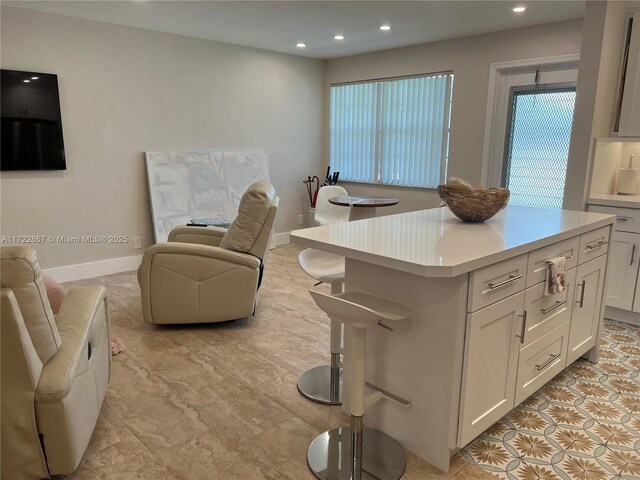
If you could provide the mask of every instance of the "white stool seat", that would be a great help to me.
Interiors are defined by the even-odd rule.
[[[400,304],[367,294],[356,292],[348,292],[335,295],[330,295],[315,291],[309,291],[318,306],[332,318],[336,318],[344,322],[348,322],[352,327],[361,328],[366,328],[375,324],[381,321],[396,321],[408,319],[412,315],[412,311],[408,308]]]
[[[331,364],[319,366],[306,371],[300,376],[297,386],[301,394],[314,402],[332,405],[340,405],[342,401],[342,369],[340,365],[340,359],[342,332],[342,325],[336,320],[332,318],[331,323],[330,352],[331,356]],[[301,251],[298,258],[301,268],[312,278],[331,285],[332,294],[342,293],[345,275],[345,258],[340,256],[310,248]]]
[[[326,283],[343,283],[345,276],[345,257],[318,250],[312,248],[308,248],[300,252],[298,259],[301,267],[308,275],[317,280]]]
[[[326,312],[332,321],[340,321],[350,328],[350,335],[348,339],[349,349],[345,351],[345,367],[348,377],[344,380],[348,386],[350,422],[350,428],[338,427],[321,434],[311,444],[307,452],[307,463],[315,477],[322,480],[399,480],[404,473],[406,465],[403,447],[395,440],[381,432],[365,429],[363,423],[363,417],[367,408],[383,398],[394,399],[379,389],[366,396],[366,330],[381,322],[390,322],[408,319],[412,316],[412,310],[400,304],[372,295],[356,292],[349,292],[330,295],[315,291],[309,292],[320,309]]]

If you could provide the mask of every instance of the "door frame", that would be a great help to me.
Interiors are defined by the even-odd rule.
[[[488,187],[499,187],[502,176],[503,165],[502,161],[505,149],[505,136],[507,117],[507,107],[504,103],[505,88],[508,92],[513,85],[508,84],[508,79],[513,78],[517,85],[535,84],[534,79],[538,70],[543,70],[548,73],[555,71],[577,69],[580,57],[579,53],[496,63],[490,64],[483,153],[481,176],[481,183]],[[561,81],[551,83],[568,83]],[[497,158],[501,161],[492,160]]]

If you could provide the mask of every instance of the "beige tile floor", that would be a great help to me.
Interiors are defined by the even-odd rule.
[[[164,480],[189,479],[295,480],[314,479],[306,464],[306,449],[311,440],[321,432],[347,420],[337,407],[318,405],[302,398],[296,388],[297,377],[307,368],[328,362],[329,327],[327,318],[313,303],[308,293],[314,282],[301,271],[297,263],[298,246],[287,245],[270,252],[258,307],[254,317],[224,324],[156,327],[142,322],[139,292],[135,273],[131,272],[68,283],[65,287],[90,284],[104,284],[109,292],[112,333],[121,337],[127,345],[127,352],[113,358],[111,382],[97,427],[81,464],[69,480],[119,479]],[[405,480],[432,479],[481,479],[496,478],[456,455],[449,473],[443,473],[408,452]]]

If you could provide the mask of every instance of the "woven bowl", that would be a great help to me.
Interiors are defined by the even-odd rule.
[[[509,199],[510,193],[508,189],[501,188],[479,189],[470,190],[450,185],[439,185],[437,189],[439,196],[447,205],[454,215],[466,222],[482,222],[492,217],[507,205]]]

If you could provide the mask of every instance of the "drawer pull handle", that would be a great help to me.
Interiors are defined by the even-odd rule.
[[[489,283],[488,285],[491,290],[507,285],[520,279],[524,276],[523,275],[519,275],[515,276],[510,274],[508,279],[504,281],[496,283]]]
[[[596,243],[592,245],[587,245],[585,251],[589,251],[590,250],[595,249],[606,244],[607,242],[603,240],[601,240]]]
[[[577,302],[575,303],[578,303],[580,308],[583,308],[584,297],[585,293],[586,281],[584,280],[577,286],[581,287],[581,291],[580,300]]]
[[[518,314],[518,316],[522,317],[523,320],[522,323],[520,335],[516,335],[516,337],[520,338],[520,343],[523,344],[524,342],[526,331],[527,315],[527,311],[525,310],[522,315]]]
[[[634,264],[636,248],[638,246],[634,243],[632,247],[632,250],[630,264],[632,266]]]
[[[541,309],[542,314],[545,315],[550,312],[563,305],[566,304],[566,300],[564,301],[556,301],[555,304],[550,307],[546,309]]]
[[[393,332],[394,330],[393,328],[385,324],[380,321],[376,324],[379,326],[389,331]]]
[[[561,356],[561,354],[559,353],[554,355],[552,354],[549,359],[542,364],[540,365],[536,365],[537,370],[540,371],[546,367]]]
[[[616,221],[622,223],[626,223],[629,219],[629,217],[616,216]]]

